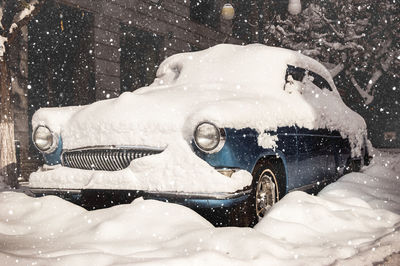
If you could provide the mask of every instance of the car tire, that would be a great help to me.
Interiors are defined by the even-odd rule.
[[[347,163],[345,169],[344,174],[347,174],[353,172],[359,172],[361,169],[361,159],[354,159],[350,158]]]
[[[245,204],[241,206],[237,211],[233,211],[236,217],[237,225],[242,226],[253,226],[259,222],[269,210],[283,195],[286,185],[284,181],[284,169],[281,160],[274,157],[270,159],[266,158],[259,161],[253,169],[253,181],[251,187],[251,193]]]
[[[370,165],[371,161],[373,157],[371,155],[370,156],[368,151],[367,151],[364,156],[364,166],[366,166]]]
[[[275,203],[279,200],[280,196],[279,179],[280,181],[280,172],[276,164],[267,160],[263,161],[256,166],[253,172],[253,184],[252,195],[251,200],[253,200],[253,214],[255,218],[256,222],[260,221],[268,212]]]
[[[256,224],[267,214],[269,210],[278,200],[284,196],[286,185],[285,173],[282,161],[275,157],[271,159],[261,159],[254,168],[252,175],[253,175],[253,181],[251,187],[251,192],[249,197],[244,203],[237,206],[231,210],[229,225],[231,226],[252,227]],[[260,195],[263,190],[269,192],[264,195]]]

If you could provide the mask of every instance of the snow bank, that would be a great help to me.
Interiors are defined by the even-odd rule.
[[[139,199],[128,205],[122,205],[107,209],[89,212],[53,196],[34,199],[18,193],[5,192],[0,194],[0,261],[7,265],[21,264],[54,265],[161,265],[329,265],[333,264],[346,265],[370,265],[393,253],[400,251],[400,155],[390,157],[377,155],[371,165],[360,173],[348,174],[335,183],[328,186],[316,197],[300,192],[293,192],[284,197],[255,228],[215,228],[191,210],[178,205]]]

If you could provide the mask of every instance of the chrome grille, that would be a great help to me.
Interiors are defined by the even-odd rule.
[[[74,168],[93,170],[114,171],[121,170],[128,167],[131,161],[135,159],[155,154],[161,153],[163,151],[160,149],[146,148],[92,148],[88,149],[81,149],[64,151],[62,155],[62,165],[67,167]]]

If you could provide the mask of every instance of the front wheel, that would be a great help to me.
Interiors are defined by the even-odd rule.
[[[281,160],[274,158],[270,160],[265,159],[257,163],[252,173],[253,177],[252,188],[251,193],[247,200],[242,204],[235,207],[231,212],[230,226],[253,226],[264,217],[275,203],[284,195],[286,186],[285,180],[285,171]]]
[[[358,159],[350,158],[347,163],[345,169],[344,174],[347,174],[353,172],[359,172],[361,169],[361,159]]]
[[[258,180],[256,184],[255,191],[255,206],[256,216],[258,220],[261,220],[264,216],[276,202],[278,198],[277,197],[278,192],[276,176],[272,169],[268,168],[263,170],[261,174],[258,176]]]
[[[283,196],[286,184],[285,186],[284,182],[285,178],[285,173],[283,165],[280,159],[275,159],[268,160],[264,160],[259,162],[253,171],[253,187],[251,200],[255,203],[252,203],[255,220],[254,224],[263,218],[277,201]]]

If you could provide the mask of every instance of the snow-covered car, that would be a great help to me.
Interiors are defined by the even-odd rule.
[[[221,44],[203,51],[178,54],[167,58],[159,67],[156,78],[150,86],[141,88],[133,92],[126,92],[117,98],[101,101],[85,106],[54,108],[42,108],[35,113],[33,119],[33,140],[37,148],[43,153],[46,164],[37,171],[31,174],[28,187],[34,195],[57,195],[91,209],[107,207],[120,203],[128,203],[139,197],[178,203],[194,209],[217,225],[251,225],[264,216],[271,206],[289,192],[294,190],[315,191],[338,178],[346,171],[356,170],[369,161],[365,121],[344,104],[327,69],[316,61],[295,51],[255,44],[244,46]]]

